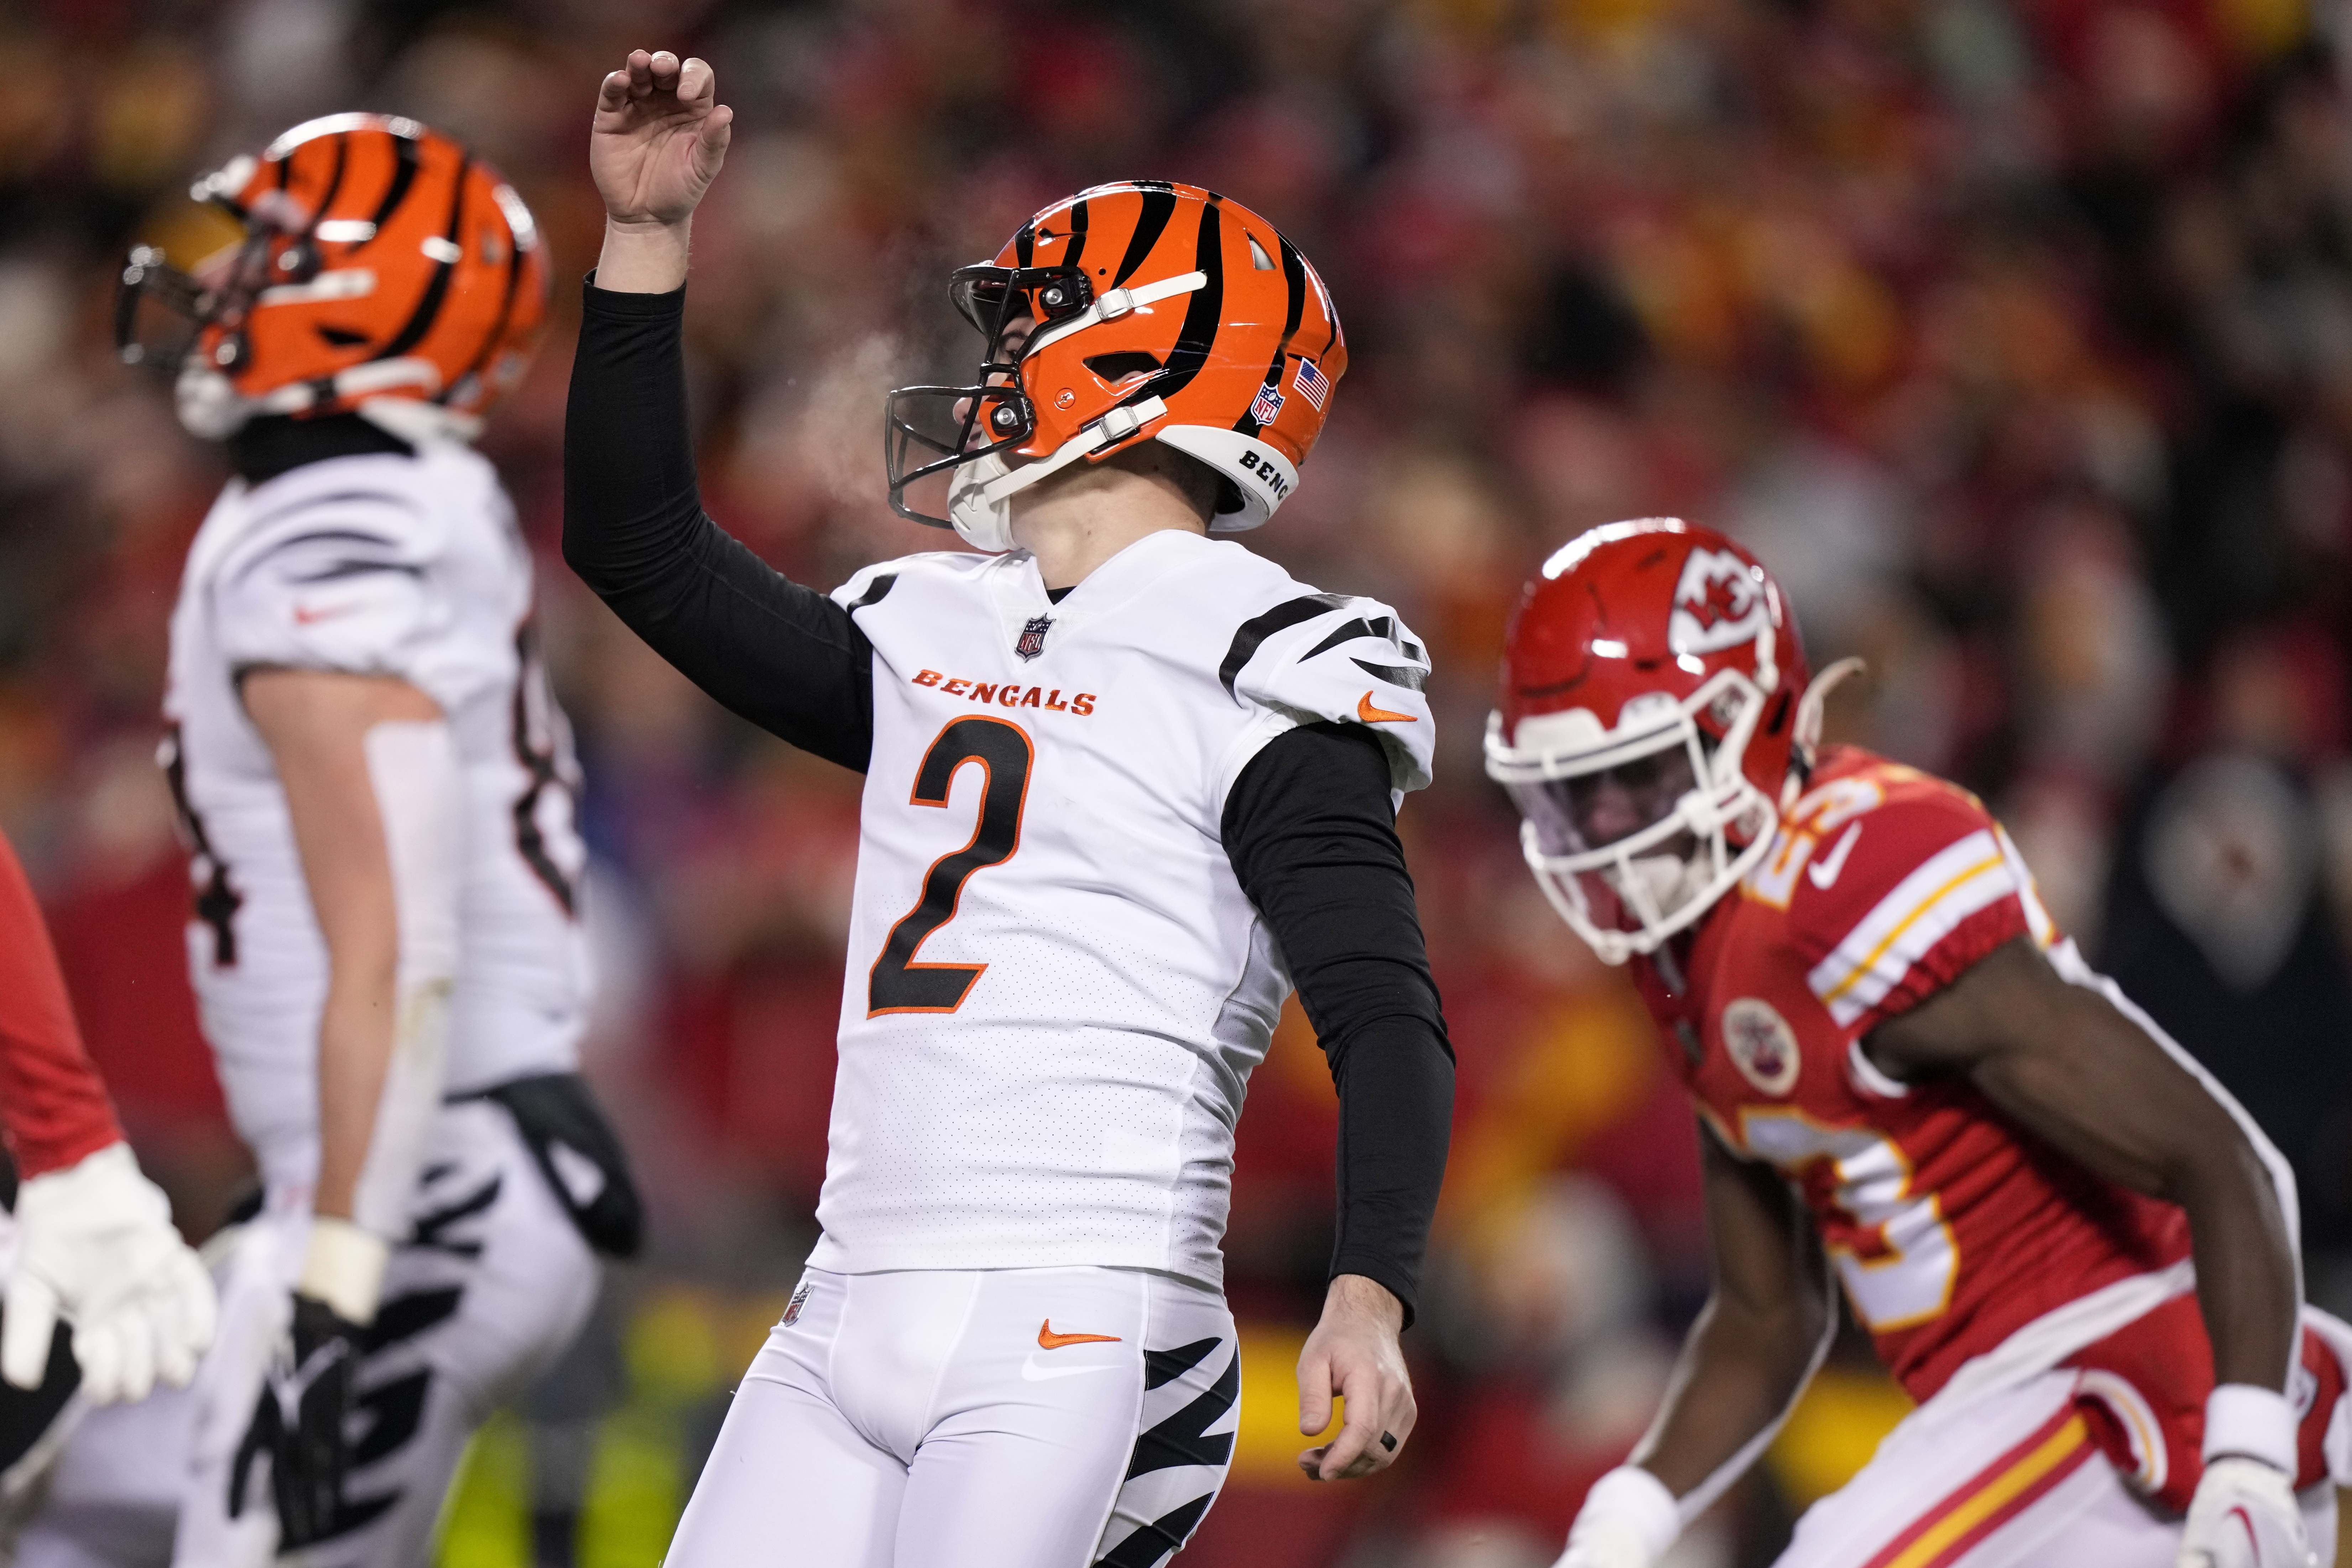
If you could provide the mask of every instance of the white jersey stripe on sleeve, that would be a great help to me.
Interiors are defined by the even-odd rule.
[[[2039,894],[2038,888],[2031,870],[2018,848],[2006,831],[1996,824],[1993,830],[2002,852],[2016,880],[2029,930],[2037,946],[2046,951],[2055,946],[2062,935]]]
[[[1893,990],[1915,965],[1966,919],[2017,890],[2017,881],[1990,830],[1980,830],[1951,844],[1922,864],[1884,898],[1807,977],[1811,988],[1841,1027],[1854,1022]]]

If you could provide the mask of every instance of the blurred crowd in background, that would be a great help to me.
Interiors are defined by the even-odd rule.
[[[2313,1294],[2352,1305],[2352,107],[2336,65],[2352,15],[2293,0],[862,0],[783,5],[689,0],[0,0],[0,811],[48,901],[88,1031],[145,1160],[201,1236],[245,1180],[180,977],[188,888],[154,752],[169,607],[185,545],[226,469],[109,350],[112,275],[134,239],[198,260],[189,177],[315,113],[362,107],[413,115],[470,143],[523,192],[554,247],[557,312],[533,375],[487,437],[538,549],[550,660],[581,740],[604,995],[590,1058],[655,1205],[655,1240],[565,1368],[479,1442],[448,1516],[445,1563],[651,1568],[725,1402],[805,1255],[823,1158],[859,781],[729,719],[613,622],[559,561],[562,421],[578,290],[602,221],[583,158],[594,81],[633,45],[703,53],[739,117],[726,171],[698,222],[688,329],[706,503],[720,521],[794,576],[828,589],[864,561],[953,542],[887,512],[877,438],[886,388],[967,376],[979,345],[946,304],[946,270],[992,254],[1033,209],[1097,179],[1147,175],[1202,183],[1265,213],[1323,270],[1348,330],[1352,365],[1298,494],[1253,544],[1321,587],[1391,600],[1433,649],[1441,766],[1402,819],[1462,1072],[1454,1158],[1414,1356],[1423,1422],[1404,1463],[1377,1483],[1317,1488],[1298,1478],[1290,1362],[1318,1306],[1329,1233],[1334,1096],[1295,1012],[1251,1089],[1227,1249],[1247,1388],[1234,1479],[1184,1563],[1531,1568],[1549,1562],[1586,1486],[1639,1434],[1706,1281],[1693,1135],[1638,1005],[1541,904],[1478,751],[1503,626],[1519,585],[1555,546],[1595,522],[1669,512],[1723,525],[1761,552],[1793,597],[1813,660],[1868,659],[1832,707],[1832,733],[1963,781],[2003,813],[2066,927],[2244,1099],[2297,1165]],[[1840,1354],[1759,1476],[1675,1553],[1676,1568],[1768,1563],[1795,1510],[1850,1472],[1904,1405],[1856,1346]]]

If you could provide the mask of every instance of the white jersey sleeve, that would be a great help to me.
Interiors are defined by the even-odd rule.
[[[221,655],[233,673],[270,666],[393,676],[414,685],[454,713],[501,673],[452,632],[453,607],[441,578],[448,545],[445,520],[388,486],[353,489],[294,511],[276,528],[261,527],[223,564],[215,580]]]
[[[1234,698],[1255,710],[1255,717],[1223,763],[1220,801],[1262,747],[1291,727],[1326,721],[1361,725],[1381,740],[1388,755],[1395,800],[1431,782],[1434,724],[1423,689],[1432,668],[1424,647],[1392,609],[1371,599],[1317,593],[1285,600],[1242,623],[1218,673]]]

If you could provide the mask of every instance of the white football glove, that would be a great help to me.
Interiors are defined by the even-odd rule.
[[[2210,1460],[2191,1501],[2177,1562],[2179,1568],[2317,1568],[2290,1477],[2271,1465],[2252,1458],[2226,1456]]]
[[[0,1317],[0,1377],[20,1388],[37,1388],[45,1375],[55,1325],[60,1315],[72,1324],[82,1391],[97,1405],[143,1398],[159,1377],[173,1386],[184,1386],[215,1333],[218,1309],[210,1275],[171,1223],[169,1200],[142,1174],[128,1145],[116,1142],[72,1165],[24,1181],[16,1203],[17,1250]]]
[[[1593,1485],[1570,1530],[1565,1552],[1553,1568],[1652,1568],[1679,1537],[1681,1527],[1676,1500],[1662,1481],[1646,1469],[1627,1464],[1609,1472]]]

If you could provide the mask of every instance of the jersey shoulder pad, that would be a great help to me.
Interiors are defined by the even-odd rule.
[[[1907,1009],[1952,981],[1991,949],[2022,933],[2042,936],[2047,925],[2021,862],[1982,803],[1960,788],[1900,765],[1849,750],[1827,754],[1812,785],[1785,814],[1771,849],[1742,886],[1743,897],[1784,911],[1789,936],[1811,988],[1838,1024],[1860,1031]]]
[[[412,677],[424,648],[451,617],[432,579],[447,544],[449,520],[412,478],[408,459],[352,458],[314,465],[253,489],[243,499],[248,512],[231,548],[218,557],[210,572],[219,644],[231,668],[274,665]]]
[[[1285,577],[1276,593],[1252,596],[1261,605],[1237,623],[1215,672],[1226,693],[1238,703],[1256,706],[1288,722],[1280,727],[1326,721],[1362,725],[1381,739],[1390,758],[1394,789],[1410,792],[1430,783],[1434,721],[1423,690],[1432,669],[1425,648],[1391,608],[1371,599],[1316,592]]]
[[[971,552],[938,551],[923,552],[868,565],[856,571],[829,595],[835,603],[853,612],[882,601],[904,578],[929,577],[945,580],[974,578],[1000,558]]]

